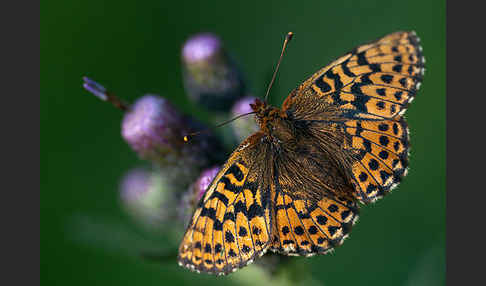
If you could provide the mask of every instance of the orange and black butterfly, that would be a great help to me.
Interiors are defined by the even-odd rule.
[[[359,203],[367,204],[373,202],[391,191],[407,173],[409,141],[409,132],[403,115],[416,93],[423,78],[425,61],[415,32],[396,32],[370,43],[359,46],[320,70],[290,93],[279,110],[258,99],[252,105],[260,130],[247,138],[231,155],[211,184],[197,206],[179,248],[179,264],[192,270],[216,274],[227,274],[250,263],[268,250],[283,254],[308,256],[325,253],[342,244],[358,217]]]

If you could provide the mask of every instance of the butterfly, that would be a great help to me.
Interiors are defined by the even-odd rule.
[[[343,243],[358,218],[360,203],[366,205],[384,196],[397,186],[408,171],[409,130],[403,115],[419,88],[425,71],[420,41],[415,32],[400,31],[366,44],[360,45],[317,72],[290,93],[279,109],[257,98],[251,106],[260,129],[242,142],[230,156],[214,179],[197,205],[180,245],[178,259],[180,265],[195,271],[216,274],[227,274],[247,265],[270,250],[285,255],[309,256],[327,253]]]

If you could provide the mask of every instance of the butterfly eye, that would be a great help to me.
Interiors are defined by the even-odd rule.
[[[253,103],[249,105],[253,108],[252,109],[256,110],[261,106],[263,105],[262,101],[258,98],[256,98],[254,102],[255,103]]]

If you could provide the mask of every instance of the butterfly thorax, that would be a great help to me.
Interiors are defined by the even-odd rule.
[[[273,135],[281,129],[282,129],[280,122],[287,117],[285,113],[284,113],[278,108],[271,106],[264,102],[258,99],[256,99],[254,103],[250,105],[253,110],[256,114],[256,120],[260,127],[261,131],[270,136]]]

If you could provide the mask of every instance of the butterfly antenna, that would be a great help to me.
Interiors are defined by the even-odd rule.
[[[274,82],[282,59],[288,43],[289,43],[293,36],[293,34],[292,32],[288,32],[284,41],[280,57],[275,70],[272,77],[271,81],[267,89],[267,90],[264,101],[267,102],[267,97],[268,99],[269,92]]]
[[[255,111],[254,111],[239,115],[231,119],[217,125],[212,128],[214,129],[220,127],[229,123],[235,120],[248,115],[256,113]],[[211,130],[212,129],[207,129],[205,130],[196,132],[185,135],[183,139],[184,139],[185,142],[187,142],[193,138],[195,136],[204,133],[210,132]]]

